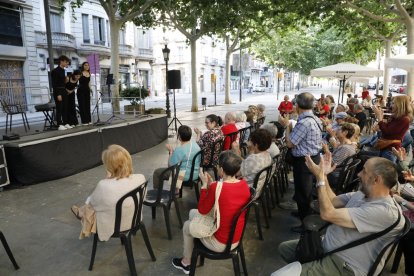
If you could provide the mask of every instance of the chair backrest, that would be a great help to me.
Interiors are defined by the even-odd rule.
[[[343,193],[343,192],[348,190],[349,189],[349,185],[353,182],[355,176],[355,172],[357,167],[361,162],[361,160],[357,159],[353,159],[355,160],[352,160],[351,164],[345,166],[345,169],[340,176],[338,182],[339,183],[338,190],[339,193]]]
[[[194,171],[198,157],[199,159],[198,165],[200,166],[203,159],[203,156],[204,150],[201,150],[195,154],[192,160],[191,167],[190,175],[188,181],[188,182],[192,183],[191,182],[198,180],[199,176],[198,175],[194,175]],[[199,158],[200,157],[202,158]]]
[[[241,129],[239,129],[239,142],[240,140],[239,144],[242,145],[242,144],[247,142],[247,139],[250,134],[252,129],[253,129],[253,126],[249,126]]]
[[[135,233],[139,229],[142,216],[142,208],[148,182],[147,180],[146,182],[126,194],[119,199],[116,205],[115,215],[115,219],[114,232],[113,236],[118,237],[121,231],[122,208],[124,201],[128,198],[132,198],[134,205],[134,212],[129,230]]]
[[[241,215],[245,212],[244,220],[245,218],[241,236],[239,242],[239,243],[242,242],[246,226],[248,219],[250,208],[254,201],[255,195],[255,190],[254,188],[250,188],[250,199],[240,210],[233,218],[230,230],[229,237],[226,244],[226,247],[223,253],[226,254],[230,252],[235,231],[239,220]]]
[[[169,174],[170,176],[171,181],[170,192],[170,198],[175,198],[175,192],[178,177],[181,164],[181,162],[178,163],[167,168],[163,171],[162,172],[159,178],[159,179],[156,201],[154,202],[160,202],[162,198],[162,194],[164,186],[164,179],[167,179],[166,175]]]
[[[222,152],[224,150],[224,146],[229,143],[230,147],[229,149],[231,149],[231,144],[236,141],[239,133],[239,131],[237,131],[235,132],[229,133],[225,135],[224,139],[225,143],[224,141],[222,148]],[[228,143],[226,142],[229,141]]]
[[[10,107],[8,105],[4,97],[0,97],[0,101],[3,111],[8,114],[11,113]]]
[[[256,198],[261,196],[261,195],[263,188],[264,187],[269,183],[272,176],[273,162],[272,160],[272,164],[264,168],[257,173],[254,179],[254,182],[253,187],[256,191]]]
[[[386,245],[384,247],[380,252],[371,268],[370,269],[367,275],[367,276],[380,275],[385,266],[392,255],[396,247],[402,238],[409,232],[411,228],[411,224],[410,220],[406,217],[402,215],[402,219],[405,219],[405,224],[403,229],[399,235],[392,241]]]

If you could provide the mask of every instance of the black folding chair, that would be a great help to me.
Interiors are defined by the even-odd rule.
[[[143,204],[152,208],[152,218],[155,219],[156,217],[156,207],[162,207],[164,212],[164,216],[167,229],[168,239],[172,239],[171,229],[170,224],[170,211],[172,203],[174,203],[180,227],[180,229],[183,225],[176,195],[176,185],[180,168],[181,162],[178,163],[178,164],[171,166],[163,171],[159,179],[158,188],[154,190],[149,190]],[[165,190],[163,187],[164,183],[164,179],[169,178],[165,176],[171,176],[171,185],[169,190]]]
[[[227,242],[225,250],[222,252],[216,252],[209,249],[205,247],[199,239],[194,239],[194,246],[191,259],[190,275],[195,275],[195,273],[198,256],[200,256],[200,266],[204,266],[204,258],[215,260],[222,260],[231,258],[233,262],[233,267],[235,275],[240,275],[239,258],[239,254],[243,269],[244,275],[248,275],[243,246],[242,242],[246,226],[248,220],[249,212],[250,208],[254,201],[255,192],[253,188],[250,188],[251,196],[250,200],[234,217],[232,221],[231,228]],[[231,249],[234,236],[238,220],[242,214],[245,214],[245,219],[241,236],[238,244],[235,248]]]
[[[12,252],[9,247],[6,239],[1,230],[0,233],[0,238],[4,248],[5,249],[7,254],[15,269],[16,270],[20,269],[19,268],[19,267],[12,253]]]
[[[198,162],[198,164],[195,163],[197,163],[197,159],[200,158],[200,160],[203,160],[203,150],[200,150],[193,158],[192,160],[191,167],[190,175],[188,180],[182,182],[182,186],[180,190],[180,199],[182,196],[182,187],[187,187],[194,188],[197,201],[199,200],[199,189],[198,184],[200,180],[199,177],[199,175],[195,175],[194,172],[196,165],[198,165],[200,168],[201,163],[200,165],[201,162]]]
[[[126,194],[119,199],[116,205],[115,224],[114,228],[114,232],[111,238],[120,238],[122,243],[125,247],[128,263],[131,275],[137,275],[133,253],[131,239],[131,235],[136,235],[137,231],[141,230],[147,249],[151,257],[152,261],[156,261],[156,259],[152,249],[144,223],[142,221],[142,206],[144,201],[144,197],[147,186],[147,181],[145,183],[131,191]],[[127,198],[131,198],[134,203],[134,212],[131,223],[131,227],[126,230],[121,230],[122,207],[124,202]],[[93,268],[94,261],[98,242],[98,233],[94,233],[93,245],[89,268],[90,272]]]
[[[28,128],[29,130],[30,128],[26,114],[26,111],[22,105],[18,104],[10,104],[2,97],[0,97],[0,102],[4,111],[6,114],[6,135],[9,127],[10,132],[12,128],[12,123],[13,115],[16,115],[21,114],[23,123],[26,133]],[[10,117],[10,122],[9,120]]]

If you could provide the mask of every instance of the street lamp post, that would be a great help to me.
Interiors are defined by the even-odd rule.
[[[170,104],[169,99],[169,94],[168,87],[169,89],[168,78],[168,65],[170,50],[167,46],[167,44],[165,44],[165,46],[162,50],[163,55],[166,66],[166,108],[167,118],[171,118]]]

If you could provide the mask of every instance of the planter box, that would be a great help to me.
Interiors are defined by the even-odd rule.
[[[160,108],[151,108],[147,110],[146,113],[149,114],[166,114],[166,111],[164,109]]]
[[[139,113],[144,114],[145,112],[145,105],[141,104],[137,104],[139,105],[125,105],[124,108],[124,113],[126,114],[130,114]]]

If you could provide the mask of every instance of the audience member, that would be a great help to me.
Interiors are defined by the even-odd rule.
[[[200,240],[204,246],[215,252],[223,252],[226,246],[234,216],[249,202],[250,196],[249,187],[244,179],[237,179],[237,174],[240,169],[241,162],[241,158],[230,151],[225,151],[220,154],[219,161],[219,174],[222,179],[222,186],[219,198],[220,225],[217,231],[210,237],[201,238]],[[211,176],[201,170],[200,177],[202,184],[198,206],[198,209],[191,209],[189,215],[189,220],[184,223],[183,230],[183,237],[184,249],[182,258],[174,258],[171,263],[175,268],[180,269],[186,274],[189,274],[190,268],[192,251],[194,246],[194,238],[191,234],[190,226],[191,220],[198,214],[207,215],[213,207],[215,202],[215,194],[217,186],[217,182],[212,182]],[[242,214],[239,219],[234,233],[232,247],[237,246],[241,236],[244,226],[245,214]]]
[[[202,134],[198,128],[194,128],[194,132],[196,133],[196,141],[200,148],[204,150],[202,165],[209,165],[211,158],[212,154],[214,155],[212,161],[213,159],[213,166],[217,165],[218,159],[219,154],[221,150],[221,145],[217,143],[217,147],[213,151],[212,147],[214,143],[221,139],[224,139],[224,136],[220,128],[222,121],[220,117],[213,114],[211,114],[205,117],[205,124],[207,131]]]
[[[145,176],[141,174],[133,174],[132,161],[131,157],[128,151],[119,145],[110,145],[102,154],[102,161],[106,170],[106,178],[100,181],[90,196],[86,199],[86,205],[90,205],[96,213],[96,224],[98,232],[99,241],[108,241],[114,232],[116,204],[121,197],[136,188],[145,183]],[[125,200],[122,208],[121,231],[130,229],[132,218],[134,214],[134,204],[132,198]],[[81,211],[85,206],[79,207],[73,205],[72,212],[77,216],[82,215]]]
[[[367,88],[367,87],[364,86],[363,89],[361,98],[363,99],[361,100],[365,100],[369,95],[369,92]]]
[[[357,104],[355,105],[354,106],[354,111],[355,117],[358,121],[358,123],[357,123],[362,131],[365,125],[367,120],[367,116],[362,105],[358,104]]]
[[[265,110],[265,106],[262,104],[258,104],[257,107],[258,112],[257,115],[257,119],[259,119],[265,117],[265,113],[264,115]]]
[[[289,101],[289,96],[287,95],[284,96],[284,101],[281,102],[278,108],[279,112],[281,116],[290,115],[293,111],[293,106],[292,102]]]
[[[244,159],[241,165],[240,173],[242,177],[246,180],[249,186],[253,187],[255,177],[258,172],[266,167],[270,166],[272,162],[272,158],[267,150],[268,150],[272,142],[272,138],[270,133],[265,129],[259,129],[251,133],[248,143],[247,142],[249,155]],[[238,143],[234,142],[232,146],[234,151],[237,155],[241,156],[241,152]],[[259,195],[262,187],[258,185],[256,192]]]
[[[195,142],[191,140],[192,132],[191,128],[185,125],[181,125],[178,129],[177,134],[177,138],[179,142],[179,146],[174,149],[172,145],[166,143],[166,147],[169,153],[168,166],[172,166],[180,162],[181,162],[180,171],[185,171],[185,175],[183,181],[188,181],[191,173],[192,161],[194,157],[200,150],[199,145]],[[155,170],[153,174],[153,184],[154,190],[158,188],[161,173],[167,168],[163,167]],[[194,175],[198,175],[201,158],[202,157],[198,157],[198,160],[195,162]],[[168,173],[163,180],[168,180],[170,176]]]
[[[367,243],[356,246],[346,250],[331,254],[318,260],[302,264],[295,262],[295,266],[301,266],[301,275],[366,275],[384,246],[395,239],[401,232],[404,226],[400,208],[396,205],[390,194],[391,188],[397,184],[397,172],[392,162],[383,158],[373,157],[365,163],[364,168],[358,175],[361,181],[361,191],[336,196],[331,189],[326,176],[331,170],[331,157],[329,152],[317,166],[308,155],[306,159],[306,164],[317,180],[316,184],[320,208],[320,214],[322,219],[333,224],[328,227],[322,242],[325,253],[351,242],[386,229],[398,220],[399,215],[400,220],[396,227],[386,234]],[[295,252],[298,240],[282,242],[279,246],[279,251],[283,259],[289,263],[295,261]]]
[[[224,119],[224,124],[221,128],[222,133],[226,136],[228,134],[237,132],[238,130],[235,124],[236,122],[236,113],[234,112],[227,112]],[[231,143],[235,141],[232,141],[232,137],[228,136],[226,137],[225,138],[223,150],[229,150],[231,147]]]
[[[258,118],[258,111],[257,106],[253,105],[249,105],[248,108],[248,112],[249,110],[252,114],[253,118],[253,123],[257,123],[256,122]]]
[[[363,99],[362,104],[363,107],[367,107],[368,108],[372,106],[372,99],[370,95],[367,95],[367,97]]]
[[[275,124],[271,123],[269,123],[261,126],[260,128],[263,129],[267,130],[270,134],[272,138],[272,142],[270,146],[267,150],[271,157],[273,158],[281,153],[278,147],[275,142],[277,140],[278,130],[278,129]]]
[[[305,156],[310,155],[315,162],[318,162],[320,158],[319,154],[322,148],[322,122],[313,114],[312,110],[314,99],[313,95],[307,92],[298,94],[296,108],[299,115],[298,120],[295,127],[292,130],[288,118],[281,118],[280,123],[287,127],[286,130],[285,135],[288,147],[292,149],[291,153],[293,157],[293,173],[295,190],[294,199],[297,201],[299,216],[302,221],[311,211],[310,205],[311,199],[313,179],[312,173],[307,169],[305,162]],[[293,231],[298,232],[303,232],[303,225],[296,227],[292,228]]]

